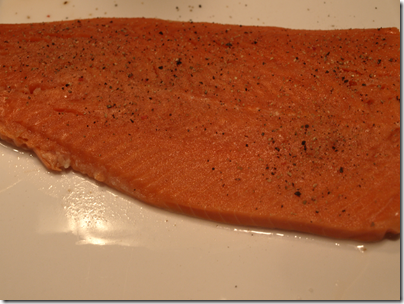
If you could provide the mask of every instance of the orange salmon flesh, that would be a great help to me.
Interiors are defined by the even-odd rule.
[[[146,203],[172,211],[222,223],[297,231],[335,238],[375,241],[400,233],[400,34],[396,28],[335,30],[293,30],[281,28],[167,21],[141,18],[137,19],[95,19],[33,24],[0,24],[0,139],[35,152],[48,169],[59,171],[70,167]]]

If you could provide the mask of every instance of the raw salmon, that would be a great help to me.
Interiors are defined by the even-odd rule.
[[[155,19],[91,19],[62,22],[8,25],[0,25],[0,133],[2,139],[34,151],[47,168],[58,171],[70,167],[140,200],[165,209],[223,223],[298,231],[330,237],[372,241],[400,233],[400,34],[396,28],[335,30],[293,30],[280,28],[166,21]]]

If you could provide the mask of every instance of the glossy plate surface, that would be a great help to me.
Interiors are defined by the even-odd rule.
[[[47,171],[35,156],[0,142],[0,299],[264,299],[268,300],[285,299],[400,299],[400,239],[365,244],[349,241],[339,241],[303,234],[223,225],[170,213],[145,205],[72,171],[57,174]],[[99,17],[153,17],[174,20],[272,26],[306,29],[400,27],[400,1],[375,0],[269,1],[225,0],[175,1],[73,0],[0,0],[0,23],[23,23]]]

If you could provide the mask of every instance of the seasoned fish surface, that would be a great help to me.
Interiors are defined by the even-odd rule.
[[[299,231],[330,237],[372,241],[380,240],[388,234],[400,234],[400,38],[398,29],[361,29],[321,31],[198,23],[173,22],[155,19],[90,19],[72,21],[34,24],[0,25],[0,138],[18,146],[33,150],[47,168],[58,171],[69,167],[147,203],[176,212],[224,223]]]

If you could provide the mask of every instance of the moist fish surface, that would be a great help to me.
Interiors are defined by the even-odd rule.
[[[0,25],[0,139],[35,152],[48,169],[59,171],[69,167],[147,203],[172,211],[223,223],[298,231],[329,237],[373,241],[400,234],[400,34],[396,28],[337,30],[294,30],[282,28],[167,21],[155,19],[101,19],[49,23]]]

